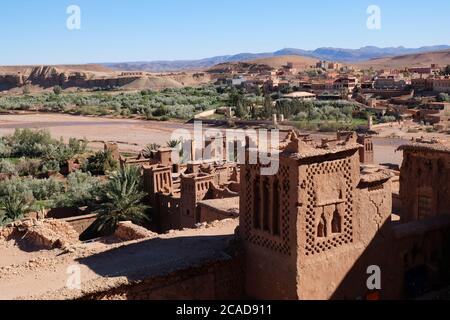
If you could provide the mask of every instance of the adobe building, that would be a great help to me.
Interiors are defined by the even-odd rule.
[[[360,144],[359,152],[359,156],[361,164],[368,165],[374,165],[374,148],[372,136],[363,134],[357,134],[357,143]],[[356,134],[351,131],[338,131],[337,136],[337,141],[344,141],[350,137],[350,136]]]
[[[78,254],[67,253],[62,260],[60,250],[56,251],[53,260],[65,265],[71,259],[92,276],[83,278],[83,290],[70,290],[57,284],[50,292],[38,284],[50,281],[54,274],[41,266],[28,270],[36,280],[33,284],[33,298],[122,299],[286,299],[290,300],[367,299],[397,299],[448,296],[450,280],[450,145],[437,141],[417,140],[400,148],[404,153],[404,161],[400,175],[401,210],[398,215],[392,215],[392,172],[375,166],[361,166],[359,153],[361,146],[355,133],[349,133],[317,144],[306,136],[291,131],[280,146],[279,170],[272,176],[261,175],[263,165],[246,163],[238,167],[234,163],[218,162],[192,162],[175,170],[174,165],[152,164],[144,165],[144,180],[150,201],[158,211],[157,220],[163,230],[199,227],[195,230],[180,231],[130,242],[113,250],[106,244],[96,243],[93,249],[101,247],[101,251],[81,259]],[[23,283],[23,277],[9,275],[5,278],[0,277],[0,291],[3,297],[15,298],[30,294],[28,285],[9,297],[10,284]],[[373,290],[367,284],[374,266],[380,270],[381,286]],[[239,220],[225,220],[208,225],[203,230],[200,224],[238,216]],[[247,148],[247,160],[253,149]],[[105,274],[104,265],[112,268]],[[125,277],[133,281],[116,281]],[[112,254],[116,263],[110,265]]]
[[[450,266],[448,258],[450,254],[449,240],[450,218],[448,199],[449,181],[448,150],[441,146],[416,145],[402,147],[406,155],[401,179],[404,210],[398,219],[393,219],[392,210],[391,171],[373,168],[360,170],[359,147],[356,135],[351,135],[344,141],[313,146],[295,134],[290,134],[285,142],[280,155],[280,170],[275,176],[260,176],[260,165],[245,164],[241,167],[240,234],[244,248],[245,264],[245,292],[249,297],[259,299],[318,300],[339,299],[366,299],[373,295],[380,299],[417,298],[448,283]],[[367,288],[368,270],[372,266],[380,267],[381,273],[381,288],[374,293]],[[423,189],[426,196],[434,195],[432,199],[416,198],[417,191]],[[431,191],[431,183],[440,170],[447,171],[442,173]],[[418,219],[416,212],[425,209],[427,213],[422,220]],[[418,170],[421,177],[429,176],[426,181],[417,178]]]
[[[244,165],[241,169],[240,233],[244,243],[246,264],[246,292],[250,297],[260,299],[330,299],[364,251],[384,223],[391,217],[391,205],[390,175],[384,171],[362,177],[360,173],[359,150],[355,135],[331,148],[314,147],[304,142],[294,135],[280,155],[280,169],[277,175],[269,177],[260,176],[260,165]],[[348,288],[350,292],[357,291],[353,288]]]
[[[439,215],[450,215],[450,145],[442,144],[438,142],[419,140],[411,144],[400,147],[404,154],[404,161],[401,169],[400,188],[400,195],[403,205],[402,218],[406,221],[422,220],[431,217],[435,217]]]
[[[360,162],[363,164],[369,165],[374,164],[374,146],[373,141],[371,136],[365,135],[358,135],[357,142],[361,145],[359,150]]]
[[[152,163],[148,163],[143,166],[144,189],[148,196],[149,203],[155,210],[155,227],[157,231],[162,232],[175,229],[192,228],[199,224],[212,221],[237,217],[239,211],[236,205],[240,189],[240,181],[239,169],[236,163],[226,161],[217,148],[226,148],[222,146],[215,146],[214,139],[209,139],[202,155],[210,160],[196,161],[198,154],[193,141],[190,141],[191,161],[183,165],[173,165],[171,157],[171,150],[161,149],[156,153]],[[221,202],[229,203],[228,207]],[[222,202],[212,200],[223,200]]]

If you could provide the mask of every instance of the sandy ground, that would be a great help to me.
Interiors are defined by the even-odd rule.
[[[118,244],[107,244],[99,242],[78,245],[72,252],[63,252],[59,250],[32,252],[24,252],[12,243],[0,242],[1,261],[0,268],[0,300],[13,299],[68,299],[76,297],[82,294],[81,290],[90,292],[130,281],[143,279],[217,259],[233,238],[235,230],[238,224],[238,220],[224,220],[199,229],[176,231],[155,238]],[[70,281],[73,270],[80,270],[81,289],[68,289],[67,285]]]
[[[422,137],[428,139],[437,139],[450,141],[450,133],[426,132],[425,128],[413,122],[409,121],[401,124],[395,123],[384,127],[380,129],[379,137],[383,138],[404,139],[409,141],[414,138],[418,138]],[[418,133],[409,131],[414,129],[420,130]]]
[[[378,137],[374,138],[375,163],[392,163],[401,165],[403,157],[402,152],[395,152],[402,145],[409,142],[413,139],[417,138],[434,139],[445,141],[450,141],[450,134],[434,132],[427,132],[417,124],[412,122],[406,122],[402,124],[397,123],[381,128]],[[411,132],[412,129],[423,129],[417,133]]]

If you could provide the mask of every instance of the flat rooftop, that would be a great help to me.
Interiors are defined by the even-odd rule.
[[[200,202],[199,203],[199,204],[216,210],[229,213],[231,215],[238,215],[239,213],[240,197],[233,197],[231,198],[220,199],[204,200]]]

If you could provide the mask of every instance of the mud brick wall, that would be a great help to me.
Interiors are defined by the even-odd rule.
[[[82,234],[96,219],[96,214],[89,214],[91,215],[87,215],[69,218],[63,219],[62,220],[67,222],[80,234]]]
[[[177,271],[163,276],[159,276],[135,283],[122,286],[106,291],[85,296],[82,300],[164,300],[168,299],[179,300],[212,300],[216,299],[223,300],[238,299],[244,297],[243,288],[243,270],[242,257],[238,257],[222,259],[199,266]]]

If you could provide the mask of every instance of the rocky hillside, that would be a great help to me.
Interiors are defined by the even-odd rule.
[[[64,89],[76,89],[113,88],[128,90],[140,90],[144,89],[157,90],[168,88],[179,88],[185,86],[193,86],[209,82],[209,78],[207,74],[201,73],[196,74],[190,73],[162,74],[156,75],[143,72],[118,72],[112,71],[104,67],[95,65],[86,65],[82,66],[35,66],[13,67],[0,67],[0,91],[17,91],[26,86],[33,92],[44,90],[49,90],[58,85]]]

